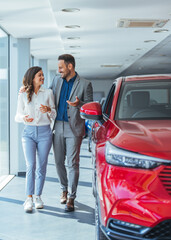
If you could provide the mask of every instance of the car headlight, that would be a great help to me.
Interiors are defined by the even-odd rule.
[[[145,169],[149,169],[154,168],[162,164],[168,164],[171,162],[169,161],[158,158],[151,157],[128,151],[115,147],[115,146],[108,142],[106,142],[106,148],[105,153],[106,161],[111,164],[114,165],[126,167],[141,168]]]

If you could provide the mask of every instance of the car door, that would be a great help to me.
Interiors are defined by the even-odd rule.
[[[109,92],[105,102],[103,105],[102,110],[104,120],[95,122],[94,123],[92,127],[92,133],[93,147],[95,147],[98,142],[100,142],[106,138],[106,125],[105,123],[109,120],[111,112],[112,105],[113,101],[114,95],[116,84],[117,83],[113,83],[113,84]]]
[[[93,126],[92,127],[92,158],[93,174],[92,182],[93,188],[93,193],[95,197],[96,195],[96,175],[97,177],[96,168],[97,164],[96,157],[97,152],[99,148],[99,145],[103,143],[105,146],[105,142],[107,137],[107,131],[108,127],[110,124],[109,117],[110,117],[113,100],[114,96],[115,88],[115,83],[114,83],[111,88],[104,104],[103,105],[102,111],[104,120],[94,122]]]

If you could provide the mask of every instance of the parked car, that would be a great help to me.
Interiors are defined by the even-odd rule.
[[[95,122],[92,127],[92,157],[94,169],[93,176],[93,191],[96,201],[96,239],[100,240],[104,239],[119,240],[144,240],[151,239],[160,240],[171,239],[171,75],[146,75],[140,76],[121,77],[115,80],[111,88],[102,111],[100,103],[93,102],[83,105],[80,111],[82,118],[95,120]]]

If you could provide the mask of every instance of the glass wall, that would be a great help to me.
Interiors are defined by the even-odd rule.
[[[8,76],[8,36],[0,27],[0,178],[4,175],[10,174],[9,173],[9,109],[8,105],[9,101],[8,90],[9,86],[8,85],[9,81]]]

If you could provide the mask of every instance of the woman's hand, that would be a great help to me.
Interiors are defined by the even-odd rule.
[[[25,86],[21,86],[19,90],[19,93],[24,93],[26,90]]]
[[[51,112],[51,108],[47,106],[41,104],[40,110],[42,113],[46,113],[49,112],[50,113]]]
[[[25,122],[31,122],[35,119],[31,118],[29,118],[29,115],[25,115],[27,116],[23,116],[25,117],[23,118]]]

